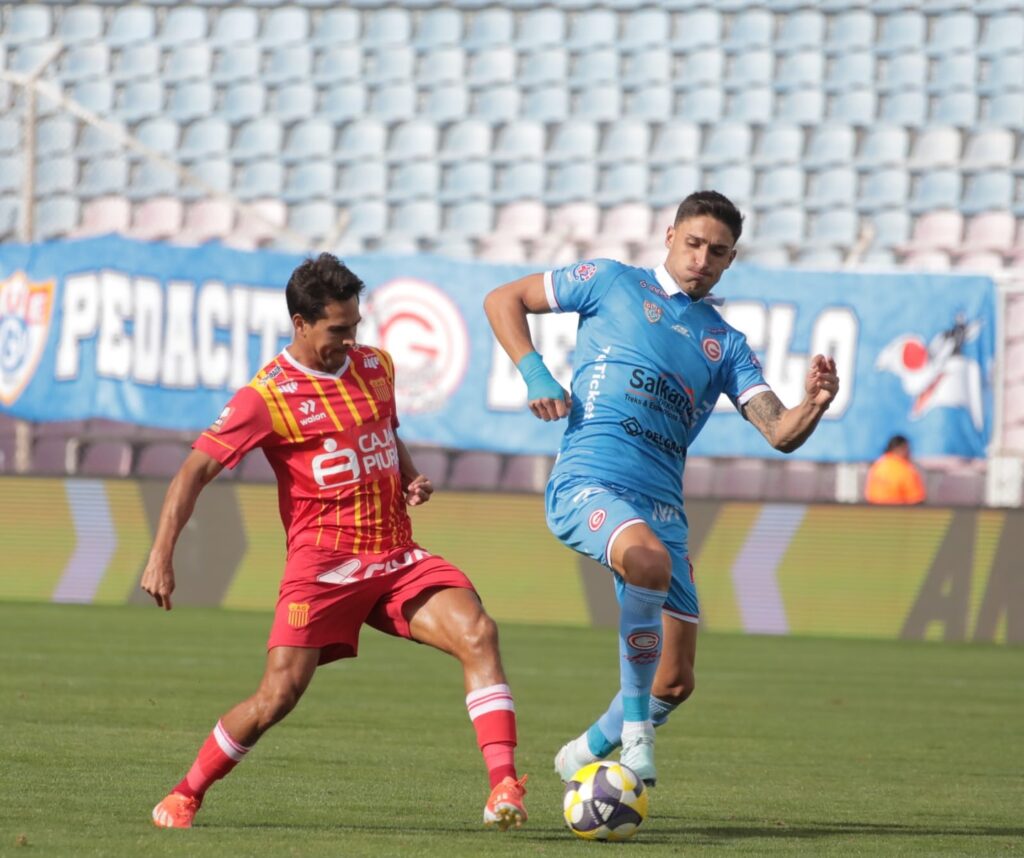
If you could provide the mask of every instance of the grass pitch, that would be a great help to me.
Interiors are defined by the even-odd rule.
[[[502,625],[503,649],[520,716],[520,768],[529,774],[529,827],[501,835],[479,825],[487,782],[464,707],[459,668],[450,657],[366,630],[360,658],[323,668],[295,713],[266,735],[252,755],[211,791],[192,831],[161,831],[149,825],[150,808],[183,774],[220,713],[253,690],[261,673],[268,614],[177,607],[170,615],[154,609],[0,604],[0,854],[26,856],[525,856],[619,852],[635,855],[1024,855],[1024,651],[1006,647],[712,635],[701,638],[698,693],[658,736],[659,787],[652,794],[652,813],[635,840],[621,845],[577,842],[561,822],[561,786],[550,767],[559,743],[586,726],[615,688],[615,641],[611,631]]]

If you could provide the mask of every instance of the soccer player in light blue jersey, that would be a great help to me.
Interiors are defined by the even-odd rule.
[[[656,269],[640,268],[601,258],[509,282],[487,295],[485,309],[497,339],[519,369],[527,385],[530,411],[545,421],[569,417],[557,462],[546,489],[546,514],[549,527],[562,542],[613,570],[619,607],[620,690],[609,707],[588,730],[562,747],[555,759],[556,772],[566,781],[583,765],[605,757],[621,744],[621,761],[651,785],[655,782],[654,731],[693,691],[699,605],[687,548],[687,523],[683,508],[683,472],[687,451],[723,392],[774,448],[789,453],[808,439],[839,389],[834,361],[819,354],[812,358],[802,403],[787,409],[765,381],[758,361],[741,333],[727,324],[706,298],[735,257],[743,217],[726,196],[703,190],[685,198],[666,234],[667,259]],[[576,312],[579,320],[570,395],[555,381],[534,348],[527,323],[529,313]]]

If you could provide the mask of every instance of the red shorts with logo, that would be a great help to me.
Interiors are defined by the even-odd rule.
[[[357,655],[360,629],[365,624],[392,635],[410,639],[409,623],[403,612],[406,604],[427,590],[450,588],[475,589],[466,575],[447,561],[415,545],[382,555],[345,556],[308,546],[299,547],[288,558],[268,642],[268,650],[278,646],[320,648],[319,664]]]

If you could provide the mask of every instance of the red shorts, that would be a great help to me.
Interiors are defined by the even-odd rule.
[[[410,639],[408,620],[403,613],[404,606],[424,591],[451,587],[475,590],[467,576],[447,561],[416,546],[400,549],[385,555],[342,556],[310,546],[301,546],[288,559],[268,643],[268,650],[278,646],[317,648],[321,650],[319,664],[357,655],[360,628],[366,624],[392,635]]]

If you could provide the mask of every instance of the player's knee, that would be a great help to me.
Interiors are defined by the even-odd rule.
[[[695,689],[695,674],[691,671],[685,671],[670,679],[663,685],[655,689],[655,696],[669,703],[677,705],[687,700],[693,693]]]
[[[261,732],[272,726],[282,719],[293,710],[301,695],[296,688],[288,684],[284,684],[262,690],[258,703],[258,714],[259,728]]]
[[[476,659],[496,653],[498,648],[498,632],[496,623],[487,613],[481,610],[473,619],[465,624],[462,631],[460,643],[463,657]]]
[[[629,548],[623,559],[624,577],[628,584],[654,590],[668,590],[671,579],[672,567],[671,557],[666,549],[660,546],[636,546]]]

